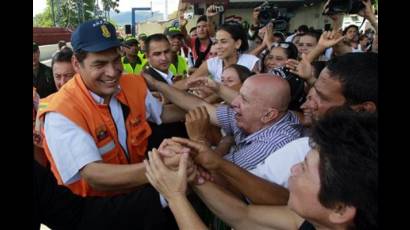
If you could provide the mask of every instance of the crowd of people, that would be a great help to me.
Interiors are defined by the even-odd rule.
[[[341,29],[342,15],[332,15],[333,26],[331,31],[319,31],[302,24],[295,33],[286,35],[275,30],[273,24],[261,25],[258,20],[259,6],[253,10],[250,29],[238,23],[214,24],[215,6],[211,4],[188,34],[187,20],[182,17],[177,25],[167,27],[164,32],[119,38],[114,25],[101,19],[91,20],[80,24],[71,35],[71,48],[62,40],[52,58],[51,68],[39,62],[39,46],[33,42],[33,135],[34,157],[33,168],[35,215],[32,222],[36,229],[42,223],[53,229],[326,229],[378,229],[378,167],[377,128],[378,92],[377,20],[369,0],[362,0],[365,8],[359,13],[373,25],[374,32],[360,33],[355,25]]]

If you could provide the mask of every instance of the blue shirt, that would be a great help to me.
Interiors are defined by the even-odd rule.
[[[301,136],[302,126],[299,120],[295,114],[289,111],[278,121],[269,126],[251,134],[244,133],[243,130],[238,127],[235,118],[235,114],[236,114],[232,108],[228,106],[219,106],[216,111],[216,114],[218,122],[225,132],[233,135],[235,142],[235,146],[231,147],[229,152],[224,158],[245,169],[250,170],[254,168],[272,153],[283,146]]]

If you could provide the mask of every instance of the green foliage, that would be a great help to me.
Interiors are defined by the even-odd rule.
[[[54,12],[56,20],[56,25],[60,27],[68,27],[75,28],[79,24],[84,21],[100,17],[104,16],[95,13],[100,9],[96,9],[96,0],[60,0],[60,5],[58,5],[57,0],[54,0]],[[40,27],[50,27],[54,26],[51,8],[51,0],[47,0],[47,6],[43,13],[37,14],[33,19],[33,26]],[[102,0],[102,7],[105,12],[105,18],[109,20],[109,11],[114,10],[118,13],[118,1],[114,0]],[[79,12],[83,12],[84,18],[82,16]]]

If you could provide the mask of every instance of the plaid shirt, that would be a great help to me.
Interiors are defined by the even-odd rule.
[[[280,120],[269,126],[249,135],[245,134],[237,125],[236,123],[234,110],[228,106],[218,106],[216,113],[218,122],[225,132],[234,136],[235,141],[235,145],[231,147],[230,151],[224,158],[245,169],[250,170],[254,168],[267,157],[272,153],[286,144],[300,137],[301,136],[302,126],[299,120],[295,114],[291,112],[287,112]]]

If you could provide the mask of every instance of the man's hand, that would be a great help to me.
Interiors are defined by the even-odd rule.
[[[209,17],[207,18],[212,17],[218,14],[217,10],[216,9],[216,5],[213,4],[209,6],[206,11],[206,16]]]
[[[288,59],[286,62],[286,67],[289,68],[290,72],[297,75],[301,78],[305,80],[310,84],[308,85],[313,85],[315,79],[313,73],[314,70],[312,65],[311,64],[307,59],[307,55],[306,54],[302,54],[302,59],[300,62],[296,60],[292,59]]]
[[[144,78],[148,86],[151,91],[157,91],[156,84],[157,80],[156,80],[149,74],[142,71],[141,74]]]
[[[346,37],[344,36],[340,36],[338,32],[332,31],[333,32],[328,31],[324,31],[326,32],[323,32],[318,42],[318,46],[323,49],[325,49],[331,47],[335,45],[341,41]]]
[[[274,29],[273,27],[274,27],[272,22],[270,22],[266,27],[266,31],[264,35],[263,42],[263,43],[266,47],[266,48],[270,49],[271,46],[274,41],[273,33]]]
[[[207,143],[206,135],[208,131],[210,123],[210,120],[209,115],[205,106],[200,106],[188,112],[185,117],[185,124],[188,135],[190,139],[195,141]]]
[[[359,15],[369,20],[372,18],[370,17],[374,17],[374,13],[372,7],[371,0],[362,0],[362,2],[365,6],[365,8],[359,11],[358,14]]]
[[[145,174],[149,181],[155,189],[163,195],[168,200],[178,196],[185,196],[187,187],[187,174],[188,154],[186,153],[182,154],[179,163],[178,171],[173,171],[168,168],[162,161],[158,151],[154,148],[153,151],[148,152],[150,160],[143,160],[146,168],[146,172]]]
[[[203,90],[207,91],[211,90],[212,92],[216,93],[219,91],[220,85],[219,83],[213,80],[208,77],[198,77],[194,78],[188,78],[188,79],[186,83],[187,87],[193,90]]]
[[[190,148],[191,150],[190,154],[193,159],[196,163],[200,165],[204,168],[209,171],[216,170],[219,166],[222,160],[220,156],[216,153],[209,147],[207,145],[203,144],[183,138],[175,137],[171,139],[176,142],[186,146]]]
[[[160,145],[158,151],[163,159],[164,164],[169,168],[174,170],[178,170],[179,161],[180,161],[181,154],[188,153],[190,152],[190,149],[170,139],[164,139]],[[188,161],[189,165],[189,169],[191,170],[192,165],[192,161]]]

